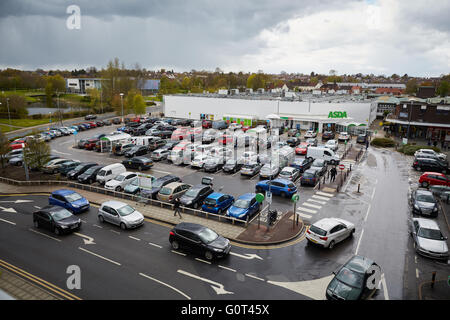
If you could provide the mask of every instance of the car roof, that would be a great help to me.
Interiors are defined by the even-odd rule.
[[[110,200],[102,203],[102,208],[105,205],[110,207],[116,209],[120,208],[126,205],[129,205],[126,203],[114,200]]]
[[[178,182],[172,182],[164,186],[166,188],[174,189],[179,186],[182,185],[186,184],[185,183],[177,181]]]
[[[428,190],[424,189],[417,189],[416,192],[418,194],[423,194],[432,195],[432,192]]]
[[[434,220],[423,218],[414,218],[413,220],[417,221],[418,222],[420,227],[428,229],[439,230],[440,230],[438,224]]]
[[[214,192],[210,194],[207,198],[213,199],[217,199],[224,195],[225,195],[227,194],[216,192]]]
[[[345,265],[345,267],[346,267],[356,272],[365,273],[370,266],[374,263],[374,261],[370,259],[363,256],[356,255],[349,259]]]
[[[57,195],[61,195],[63,196],[71,194],[76,193],[75,191],[67,189],[58,189],[60,190],[56,190],[51,193]]]
[[[284,167],[281,171],[281,172],[286,171],[291,172],[298,169],[296,169],[296,168],[288,166],[289,167]]]
[[[421,175],[424,176],[426,176],[431,174],[432,175],[437,175],[446,177],[445,174],[436,172],[425,172]]]
[[[205,229],[209,229],[208,228],[202,225],[193,223],[183,222],[178,224],[173,228],[176,230],[185,230],[193,232],[198,232]]]
[[[334,227],[339,224],[343,224],[342,223],[332,218],[324,218],[320,220],[312,224],[312,225],[324,230],[327,231],[331,230]]]

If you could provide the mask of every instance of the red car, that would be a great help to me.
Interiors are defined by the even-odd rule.
[[[233,137],[229,135],[225,135],[221,136],[218,140],[218,144],[226,145],[228,144],[232,144],[233,142]]]
[[[84,149],[89,150],[93,150],[95,147],[98,140],[99,142],[99,139],[88,139],[86,143],[84,145]]]
[[[15,140],[10,143],[10,146],[12,150],[18,149],[22,149],[22,148],[27,145],[26,144],[25,140],[18,139],[20,140]]]
[[[98,125],[94,122],[87,122],[90,126],[90,128],[96,128],[97,126]]]
[[[445,176],[444,174],[435,172],[425,172],[420,176],[419,181],[420,185],[424,187],[428,187],[430,185],[439,185],[450,186],[450,179]]]
[[[295,152],[298,155],[306,155],[307,153],[307,148],[309,147],[309,143],[303,142],[301,142],[299,146],[296,147]]]
[[[212,121],[208,120],[203,120],[202,123],[202,127],[206,129],[211,128],[212,128]]]
[[[245,132],[251,128],[251,126],[243,126],[241,130],[244,132]]]

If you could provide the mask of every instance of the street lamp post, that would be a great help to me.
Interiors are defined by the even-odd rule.
[[[408,119],[408,123],[407,132],[406,139],[409,139],[410,124],[411,120],[412,108],[413,104],[413,100],[410,100],[411,104],[410,102],[409,114]]]
[[[9,121],[9,125],[11,126],[10,110],[9,107],[9,98],[6,98],[7,104],[8,115]]]
[[[60,111],[59,97],[60,93],[58,92],[56,92],[57,96],[57,101],[58,113],[61,127],[62,125],[63,127],[62,119],[62,115]]]
[[[124,118],[123,107],[123,98],[124,94],[122,93],[120,93],[121,99],[122,114],[122,122],[124,122]]]

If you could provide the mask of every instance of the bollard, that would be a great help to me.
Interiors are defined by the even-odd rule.
[[[447,195],[446,203],[449,204],[450,204],[450,194]]]
[[[436,274],[436,271],[433,271],[432,273],[432,277],[431,288],[435,287],[434,286]]]
[[[352,171],[352,164],[350,164],[350,171]]]
[[[360,193],[360,184],[358,184],[358,188],[357,193]]]

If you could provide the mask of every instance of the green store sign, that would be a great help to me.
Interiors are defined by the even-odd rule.
[[[343,112],[339,111],[333,111],[335,112],[330,111],[328,115],[328,118],[347,118],[347,114],[344,110]]]

